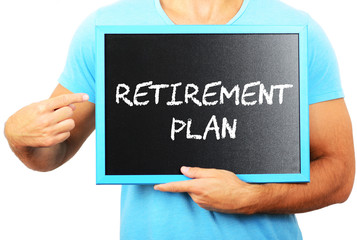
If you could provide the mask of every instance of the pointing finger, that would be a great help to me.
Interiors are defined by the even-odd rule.
[[[57,109],[62,107],[67,106],[74,103],[81,103],[86,101],[90,98],[89,97],[87,94],[83,93],[78,93],[76,94],[67,94],[58,96],[47,100],[48,101],[48,105],[51,110]]]

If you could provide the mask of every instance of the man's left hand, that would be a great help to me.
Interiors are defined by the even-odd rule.
[[[262,192],[262,185],[249,184],[240,180],[234,173],[225,170],[211,169],[207,169],[195,167],[182,167],[181,172],[187,177],[191,178],[191,180],[155,185],[153,189],[165,192],[187,192],[196,203],[201,207],[207,210],[228,213],[233,213],[252,214],[256,212],[256,208],[260,199]]]

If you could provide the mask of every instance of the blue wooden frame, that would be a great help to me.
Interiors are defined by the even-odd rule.
[[[244,181],[254,183],[265,183],[274,182],[278,183],[287,182],[310,182],[310,161],[309,128],[308,87],[307,78],[307,26],[243,26],[221,25],[164,25],[162,26],[96,26],[96,127],[96,184],[153,184],[187,180],[188,178],[182,175],[105,175],[105,106],[104,86],[105,76],[105,50],[104,48],[105,34],[183,34],[187,33],[202,34],[216,33],[227,34],[235,33],[240,34],[253,34],[258,33],[265,34],[286,34],[295,33],[299,34],[299,59],[300,93],[300,142],[301,172],[298,174],[240,174],[236,175]]]

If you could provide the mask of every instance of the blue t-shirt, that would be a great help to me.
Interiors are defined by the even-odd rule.
[[[133,240],[140,239],[181,239],[229,239],[258,240],[267,239],[302,239],[301,233],[294,215],[277,215],[261,214],[253,215],[225,214],[204,210],[191,200],[187,193],[165,193],[153,190],[153,186],[142,186],[123,186],[121,204],[121,239],[128,239]],[[309,100],[310,104],[343,97],[337,62],[334,52],[323,30],[304,12],[296,10],[277,0],[245,0],[240,10],[227,24],[238,25],[308,25],[308,78]],[[59,80],[60,84],[73,92],[86,92],[90,97],[90,101],[95,102],[95,25],[170,25],[174,24],[165,13],[162,8],[159,0],[121,0],[114,4],[100,9],[88,17],[78,29],[72,41],[65,68]]]

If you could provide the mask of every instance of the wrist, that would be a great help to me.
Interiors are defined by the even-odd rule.
[[[264,185],[260,184],[251,184],[250,196],[249,203],[250,205],[248,214],[256,214],[261,212],[261,208],[264,203],[266,196],[267,198],[267,193],[265,192]]]
[[[4,129],[4,133],[5,137],[6,138],[11,149],[14,153],[21,161],[25,163],[29,161],[30,157],[32,154],[34,149],[31,147],[25,145],[20,141],[16,140],[22,138],[20,137],[16,137],[15,130],[16,127],[13,121],[11,116],[5,123]]]
[[[239,192],[236,198],[236,206],[234,212],[234,213],[239,214],[243,214],[250,215],[260,213],[262,203],[264,203],[264,198],[266,197],[264,189],[264,185],[257,184],[253,184],[245,183],[244,192],[242,195],[242,189],[236,192]]]
[[[286,184],[272,183],[269,183],[265,184],[261,184],[260,187],[260,193],[259,200],[260,198],[259,204],[257,204],[255,209],[255,213],[281,213],[281,209],[285,209],[286,199],[286,198],[289,193],[287,192],[285,188]]]
[[[284,207],[287,192],[283,189],[285,184],[247,184],[245,197],[242,199],[243,197],[237,198],[239,208],[236,209],[235,213],[242,214],[252,215],[253,214],[274,213],[279,209]]]
[[[12,150],[22,148],[24,148],[23,144],[22,146],[17,140],[16,142],[16,138],[13,133],[13,126],[11,117],[5,122],[4,131],[4,135],[8,142]]]

